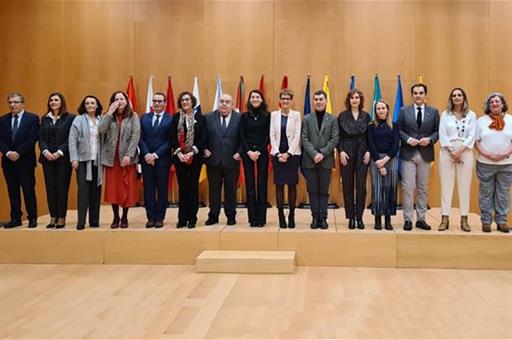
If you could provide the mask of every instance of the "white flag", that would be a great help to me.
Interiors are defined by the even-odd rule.
[[[153,112],[152,99],[153,101],[153,80],[154,76],[151,75],[148,82],[147,93],[146,104],[146,108],[145,112]]]
[[[198,78],[196,77],[194,77],[193,91],[192,92],[197,101],[196,105],[194,108],[194,112],[197,113],[197,112],[202,113],[200,101],[199,89],[198,84]]]
[[[223,94],[220,76],[218,73],[217,78],[217,82],[215,96],[212,112],[218,109],[219,108],[219,104],[220,98],[222,95]]]

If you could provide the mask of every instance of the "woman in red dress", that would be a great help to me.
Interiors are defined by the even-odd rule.
[[[104,115],[98,127],[99,132],[103,139],[103,148],[101,157],[102,163],[105,169],[105,201],[112,204],[113,216],[113,221],[110,228],[128,228],[128,218],[127,218],[129,207],[133,206],[137,203],[139,194],[138,189],[136,165],[138,160],[137,147],[140,137],[140,122],[136,113],[134,113],[129,103],[127,94],[121,91],[117,91],[111,96],[109,109]],[[119,209],[120,205],[123,209],[122,217],[119,216]]]

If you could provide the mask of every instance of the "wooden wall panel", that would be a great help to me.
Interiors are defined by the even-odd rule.
[[[290,87],[295,91],[295,108],[302,111],[305,76],[311,74],[312,90],[321,88],[324,73],[329,73],[334,114],[341,112],[351,73],[356,75],[357,86],[365,92],[369,108],[373,91],[373,75],[379,73],[383,96],[393,104],[396,85],[396,74],[401,73],[406,103],[410,103],[409,87],[420,74],[429,86],[429,102],[443,111],[450,88],[460,86],[467,90],[473,111],[481,114],[481,107],[486,95],[492,91],[502,91],[509,99],[512,93],[512,3],[497,1],[259,1],[182,1],[48,1],[0,1],[0,19],[4,23],[0,41],[6,52],[0,56],[0,94],[4,100],[6,93],[16,90],[26,94],[26,109],[44,115],[48,93],[58,89],[66,95],[70,109],[74,112],[84,94],[95,93],[107,107],[109,95],[116,89],[125,89],[129,75],[134,75],[140,112],[144,110],[148,76],[155,75],[155,90],[166,90],[167,74],[172,74],[175,94],[192,88],[192,76],[199,76],[203,112],[209,111],[212,105],[217,74],[221,74],[224,91],[234,95],[240,74],[244,75],[246,91],[258,86],[260,75],[264,73],[269,102],[275,110],[282,74],[288,74]],[[437,167],[436,163],[432,172],[430,205],[440,205]],[[42,214],[46,211],[44,183],[40,167],[37,171],[37,191]],[[7,202],[5,181],[0,182],[0,200]],[[0,219],[8,218],[8,204],[1,204]],[[69,206],[74,207],[75,187],[73,178]],[[473,179],[473,198],[478,196],[478,181]],[[334,201],[342,203],[339,189],[334,195]],[[478,211],[478,201],[474,198],[471,210]],[[207,193],[203,185],[202,198]],[[337,172],[332,181],[339,180]]]

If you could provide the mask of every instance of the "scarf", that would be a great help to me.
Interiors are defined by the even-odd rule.
[[[503,118],[503,114],[493,115],[492,113],[488,114],[492,121],[490,125],[489,124],[489,128],[495,130],[500,131],[504,129],[505,123]]]

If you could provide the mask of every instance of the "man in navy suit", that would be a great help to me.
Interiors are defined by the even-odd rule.
[[[398,123],[399,131],[401,142],[400,150],[402,182],[402,201],[404,217],[404,230],[408,231],[412,230],[412,223],[414,212],[414,194],[416,191],[416,210],[417,216],[416,227],[420,229],[429,230],[432,228],[426,223],[426,214],[428,199],[428,186],[431,164],[434,159],[434,145],[440,137],[438,133],[440,118],[438,110],[436,108],[426,105],[427,89],[426,84],[416,84],[411,87],[411,93],[414,103],[409,106],[402,107],[399,112]]]
[[[152,103],[154,112],[146,113],[141,119],[141,135],[139,143],[140,153],[144,160],[141,160],[142,168],[145,206],[147,217],[146,228],[162,228],[168,203],[168,186],[169,172],[171,164],[171,154],[170,150],[171,136],[171,118],[165,110],[166,102],[166,97],[162,92],[158,92],[153,95]]]
[[[21,197],[20,188],[22,189],[29,223],[28,228],[35,228],[37,225],[37,204],[35,192],[35,169],[36,165],[35,144],[38,139],[39,127],[39,117],[32,113],[24,111],[24,97],[18,93],[11,93],[7,97],[10,112],[4,115],[0,119],[0,150],[2,154],[2,167],[8,190],[10,205],[10,213],[11,221],[4,225],[5,228],[13,228],[21,226],[22,215],[21,206]]]

